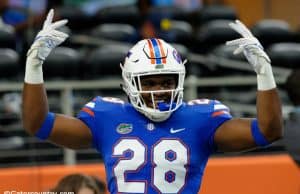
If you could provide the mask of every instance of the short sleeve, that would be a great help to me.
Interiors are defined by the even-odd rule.
[[[91,101],[84,105],[84,106],[80,111],[77,116],[77,118],[78,118],[84,122],[89,128],[92,134],[92,146],[97,149],[98,149],[97,133],[97,129],[95,115],[95,109],[94,111],[96,104],[96,99],[92,100],[94,101]]]
[[[209,140],[208,145],[209,143],[209,148],[211,152],[215,152],[217,149],[217,147],[214,141],[214,135],[217,129],[225,122],[231,119],[232,117],[230,113],[230,109],[227,106],[216,100],[213,101],[213,106],[212,111],[210,114],[210,121],[211,119],[210,125],[210,129]]]

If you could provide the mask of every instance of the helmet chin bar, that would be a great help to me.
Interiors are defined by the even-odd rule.
[[[168,111],[165,111],[161,112],[158,110],[156,109],[146,108],[144,109],[140,109],[140,112],[144,114],[146,117],[155,122],[160,122],[164,121],[170,117],[172,112]]]

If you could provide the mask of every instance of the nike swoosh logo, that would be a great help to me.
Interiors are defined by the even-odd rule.
[[[171,128],[170,131],[170,133],[174,134],[172,133],[177,133],[185,130],[185,128],[175,129]]]

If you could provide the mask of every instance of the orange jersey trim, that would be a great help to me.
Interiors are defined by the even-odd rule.
[[[83,111],[92,116],[93,118],[95,116],[94,112],[88,108],[84,107],[83,106],[82,111]]]
[[[212,117],[214,117],[224,114],[230,114],[226,111],[216,111],[218,112],[214,112],[212,115]]]

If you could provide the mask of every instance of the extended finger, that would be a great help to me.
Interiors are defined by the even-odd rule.
[[[243,36],[243,32],[242,31],[236,23],[231,22],[230,24],[229,22],[229,25],[232,29],[238,33]]]
[[[227,43],[225,44],[230,46],[237,45],[252,45],[252,44],[260,46],[262,49],[262,45],[261,47],[259,41],[255,38],[240,38],[238,39],[225,42]]]
[[[241,38],[233,40],[229,41],[226,41],[226,45],[231,46],[237,46],[245,43],[247,40],[246,38]]]
[[[43,25],[43,29],[50,25],[52,22],[54,14],[54,10],[52,8],[49,12]]]
[[[53,36],[60,39],[66,39],[69,35],[63,32],[62,32],[55,30],[52,32],[52,36]]]
[[[240,20],[236,20],[236,24],[239,25],[245,36],[246,35],[248,37],[252,37],[253,36],[251,32]]]
[[[65,25],[68,21],[67,19],[63,19],[65,20],[60,20],[52,24],[51,23],[51,28],[54,29],[60,28],[61,27]]]
[[[235,20],[234,24],[233,22],[229,23],[229,25],[230,27],[241,35],[242,35],[242,37],[246,38],[250,38],[254,36],[252,34],[244,24],[238,20]]]

